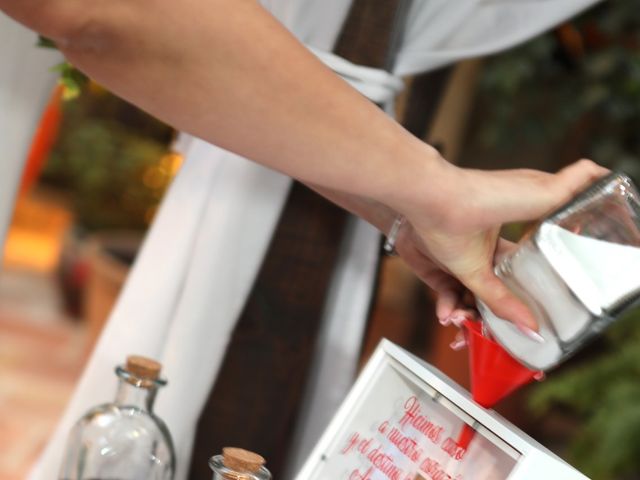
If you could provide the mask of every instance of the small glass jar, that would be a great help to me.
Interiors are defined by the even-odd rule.
[[[243,449],[227,447],[223,449],[223,454],[214,456],[209,460],[209,465],[213,472],[213,480],[271,480],[271,473],[264,467],[265,461],[263,457],[252,452]]]
[[[533,233],[521,241],[517,249],[498,262],[495,272],[532,310],[538,321],[540,334],[544,341],[538,342],[526,336],[511,323],[494,315],[484,304],[479,303],[479,310],[490,333],[513,356],[529,368],[537,370],[547,370],[562,362],[609,325],[624,311],[637,302],[640,297],[640,199],[636,188],[627,176],[619,173],[612,173],[595,183],[558,210],[544,219]]]
[[[159,363],[145,357],[129,356],[125,366],[115,367],[119,381],[115,400],[91,409],[76,423],[70,434],[61,470],[58,479],[66,480],[173,480],[176,463],[173,443],[168,429],[163,421],[153,413],[153,405],[158,388],[166,385],[166,381],[159,377],[161,367]]]

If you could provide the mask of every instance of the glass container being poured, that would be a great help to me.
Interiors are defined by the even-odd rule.
[[[223,449],[223,454],[214,456],[210,459],[209,464],[213,472],[213,480],[271,480],[271,473],[264,467],[265,461],[263,457],[255,453],[243,449],[227,447]]]
[[[484,321],[493,338],[521,363],[533,370],[547,370],[562,362],[604,329],[640,298],[640,199],[636,188],[628,177],[619,173],[613,173],[594,183],[568,203],[544,219],[533,233],[522,241],[514,252],[499,261],[495,269],[496,273],[532,310],[538,321],[540,334],[544,341],[538,342],[524,335],[511,323],[496,316],[481,302],[478,306]]]
[[[153,413],[153,405],[158,388],[167,384],[160,376],[161,365],[155,361],[141,356],[129,356],[125,366],[117,366],[118,386],[115,401],[91,409],[76,423],[70,434],[59,478],[63,480],[172,480],[175,472],[175,455],[171,436],[164,422]]]

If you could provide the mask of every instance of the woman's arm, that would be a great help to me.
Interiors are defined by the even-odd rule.
[[[178,128],[301,180],[399,205],[407,203],[424,204],[431,189],[427,187],[440,176],[446,165],[432,148],[414,138],[326,67],[254,0],[0,0],[0,4],[11,14],[51,35],[72,63],[112,91]]]
[[[260,163],[318,187],[378,205],[407,217],[421,252],[439,269],[440,275],[455,277],[499,315],[535,329],[535,322],[527,308],[508,291],[492,270],[500,223],[537,218],[604,171],[591,162],[582,162],[556,176],[528,170],[489,172],[461,170],[445,162],[434,149],[415,138],[330,71],[254,0],[0,0],[0,8],[16,19],[54,39],[72,63],[117,94],[171,124]]]

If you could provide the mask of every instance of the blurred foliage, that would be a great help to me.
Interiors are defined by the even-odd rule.
[[[569,449],[569,459],[575,466],[595,480],[627,478],[639,478],[640,464],[640,310],[635,310],[619,321],[608,331],[603,347],[596,357],[567,369],[562,373],[537,386],[530,398],[530,404],[535,413],[541,415],[553,408],[563,408],[566,414],[573,415],[580,420],[580,429],[576,432]]]
[[[76,98],[81,94],[83,89],[89,82],[89,78],[68,62],[65,61],[53,67],[53,71],[54,71],[60,74],[58,81],[63,87],[63,98],[66,100],[71,100]]]
[[[507,53],[489,59],[485,66],[480,91],[483,125],[476,134],[476,142],[493,151],[499,150],[515,156],[528,146],[566,143],[569,137],[578,152],[610,167],[640,178],[640,9],[637,2],[607,2],[560,28]],[[592,349],[586,358],[570,363],[533,390],[531,406],[540,416],[554,408],[578,419],[581,426],[571,441],[568,454],[570,462],[595,480],[640,478],[640,311],[635,310],[610,330],[598,349]]]
[[[37,46],[42,48],[57,49],[57,46],[55,42],[49,38],[42,36],[38,36]]]
[[[168,153],[167,146],[172,136],[170,128],[93,84],[87,84],[76,99],[63,103],[63,121],[60,134],[43,173],[43,182],[66,192],[73,203],[77,223],[80,228],[87,231],[110,229],[122,229],[141,230],[147,226],[167,186],[179,166],[179,159]]]
[[[88,84],[89,80],[87,76],[81,72],[68,62],[65,60],[51,69],[59,74],[59,82],[63,87],[63,98],[69,100],[77,98],[81,93],[84,87]],[[38,39],[37,46],[42,48],[57,49],[57,47],[54,41],[48,38],[39,35]]]
[[[608,2],[555,31],[542,36],[520,47],[488,60],[480,84],[482,97],[487,108],[479,134],[483,146],[507,150],[557,142],[579,130],[581,153],[609,166],[622,170],[636,178],[640,177],[640,38],[640,9],[636,1],[625,2]]]

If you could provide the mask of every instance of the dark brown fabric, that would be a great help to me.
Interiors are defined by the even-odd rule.
[[[190,478],[200,480],[211,477],[207,464],[208,457],[221,451],[223,446],[236,446],[256,451],[267,459],[267,465],[277,479],[284,468],[312,360],[329,283],[335,266],[346,217],[346,213],[296,182],[292,190],[250,297],[233,335],[219,375],[199,422],[192,458]],[[349,60],[365,65],[383,67],[388,60],[387,42],[395,41],[389,32],[397,20],[395,8],[402,0],[380,2],[376,0],[356,0],[335,51]]]
[[[237,326],[214,388],[199,423],[193,455],[191,479],[211,478],[206,460],[225,446],[238,446],[258,452],[268,460],[268,467],[277,478],[284,464],[311,360],[325,296],[335,263],[346,216],[343,212],[300,184],[295,183],[251,295]]]
[[[445,67],[438,70],[419,75],[414,77],[406,104],[407,108],[404,114],[403,123],[404,127],[413,134],[420,138],[424,138],[426,133],[431,127],[430,123],[433,119],[441,101],[442,95],[452,70],[450,67]]]
[[[393,61],[393,57],[403,30],[401,23],[406,12],[404,5],[409,3],[405,0],[354,0],[334,50],[336,54],[356,64],[389,69]]]

